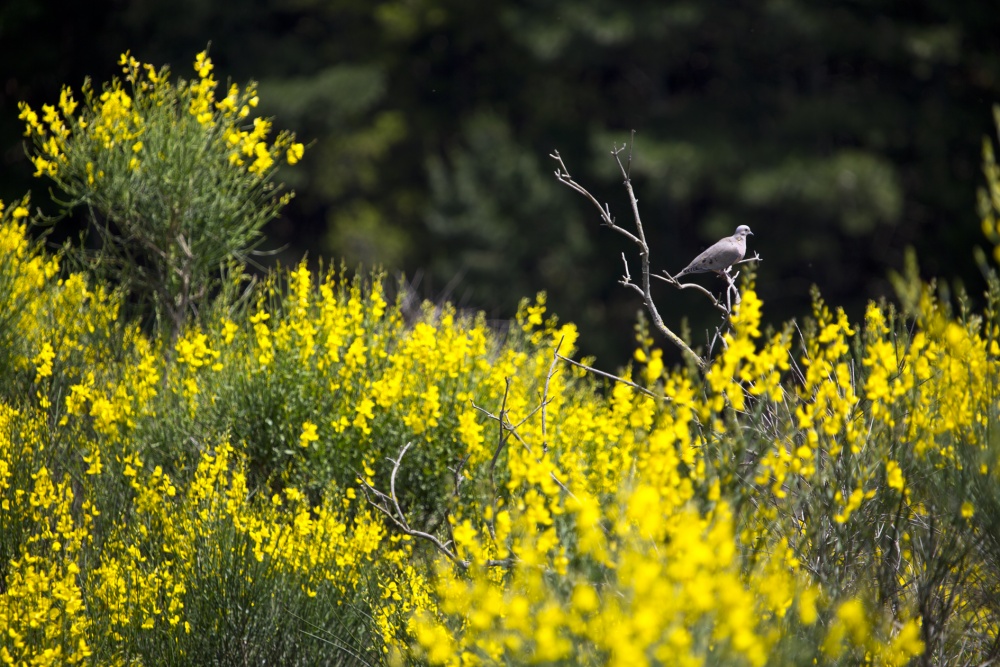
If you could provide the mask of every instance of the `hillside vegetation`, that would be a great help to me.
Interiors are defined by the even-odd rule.
[[[861,323],[816,296],[811,312],[777,331],[763,330],[754,278],[744,279],[729,331],[708,366],[665,367],[655,340],[639,325],[628,382],[604,380],[560,359],[574,355],[578,331],[547,311],[544,294],[523,301],[517,320],[503,333],[444,304],[405,314],[378,273],[354,278],[332,268],[312,272],[305,262],[253,284],[242,270],[263,219],[277,214],[287,197],[273,181],[274,160],[299,161],[302,145],[253,116],[253,85],[217,96],[210,61],[201,53],[190,83],[124,57],[125,81],[86,91],[79,109],[70,92],[40,113],[22,106],[35,166],[68,205],[86,207],[99,242],[54,252],[28,237],[30,201],[7,202],[0,214],[0,623],[0,663],[18,665],[612,664],[623,665],[981,664],[1000,655],[1000,312],[1000,281],[985,258],[979,258],[990,287],[978,309],[919,279],[915,261],[896,280],[900,304],[871,303]],[[987,151],[987,186],[981,203],[987,236],[999,236],[1000,177]]]

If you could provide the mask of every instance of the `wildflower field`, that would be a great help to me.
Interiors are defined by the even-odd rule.
[[[862,323],[815,296],[811,312],[776,331],[763,329],[753,279],[746,280],[724,344],[706,366],[666,367],[656,343],[640,325],[628,383],[605,380],[559,358],[573,356],[578,331],[546,311],[544,294],[526,300],[508,332],[440,305],[406,317],[379,273],[351,278],[341,269],[310,271],[305,262],[254,284],[243,271],[247,254],[289,196],[275,180],[276,164],[303,158],[303,144],[254,115],[256,88],[233,86],[217,97],[211,60],[199,53],[191,82],[124,56],[124,80],[82,89],[82,105],[68,87],[54,106],[20,109],[37,174],[65,205],[87,211],[97,243],[53,251],[27,234],[36,218],[28,198],[2,206],[0,225],[0,663],[15,665],[255,665],[392,664],[831,665],[984,664],[1000,656],[1000,282],[986,257],[980,257],[989,292],[970,300],[919,280],[915,257],[897,283],[898,305],[871,302]],[[988,143],[981,209],[987,239],[1000,240],[1000,173]]]

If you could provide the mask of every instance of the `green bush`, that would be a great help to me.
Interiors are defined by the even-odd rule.
[[[143,304],[152,309],[162,330],[178,336],[190,316],[206,305],[224,281],[241,272],[251,250],[262,240],[261,227],[278,215],[291,196],[273,182],[279,159],[294,165],[303,155],[303,145],[285,130],[271,140],[271,121],[250,116],[258,103],[256,84],[230,85],[223,98],[216,98],[217,83],[207,52],[198,53],[194,65],[197,78],[172,83],[169,69],[139,63],[126,51],[120,61],[126,81],[115,79],[98,92],[86,81],[82,89],[83,103],[80,107],[69,88],[62,91],[58,105],[44,105],[41,117],[24,102],[19,107],[31,141],[29,154],[37,175],[51,179],[65,209],[83,208],[98,239],[96,254],[80,249],[88,268],[124,286]]]

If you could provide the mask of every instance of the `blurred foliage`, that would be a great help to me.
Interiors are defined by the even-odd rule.
[[[302,195],[267,232],[292,262],[306,249],[409,274],[425,297],[451,299],[508,318],[523,293],[546,289],[555,310],[572,316],[586,334],[584,348],[609,367],[623,360],[638,303],[616,285],[621,249],[586,206],[550,179],[547,154],[558,147],[579,181],[594,184],[620,217],[628,213],[607,150],[634,128],[638,131],[633,174],[657,268],[676,270],[708,244],[743,223],[755,230],[753,249],[764,257],[759,288],[776,322],[802,309],[812,283],[858,318],[866,299],[887,293],[886,269],[901,266],[904,247],[915,244],[929,273],[981,282],[970,260],[977,142],[990,128],[989,105],[1000,97],[1000,53],[994,47],[1000,15],[983,2],[887,2],[816,4],[793,0],[753,3],[588,0],[584,2],[468,3],[451,0],[368,2],[346,0],[238,3],[207,1],[72,4],[15,0],[0,8],[0,57],[6,76],[0,87],[0,197],[17,198],[25,191],[22,139],[10,111],[21,98],[35,104],[54,98],[61,83],[107,78],[115,55],[132,45],[141,60],[179,65],[210,41],[214,61],[239,83],[255,77],[277,123],[316,143],[298,172],[281,177]],[[679,297],[662,309],[673,324],[687,315],[696,334],[711,316]]]

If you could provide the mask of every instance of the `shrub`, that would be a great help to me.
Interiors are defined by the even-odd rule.
[[[189,316],[205,305],[232,272],[240,272],[252,249],[261,241],[261,227],[276,216],[292,196],[273,182],[279,159],[294,165],[304,153],[292,132],[281,131],[272,140],[270,120],[251,117],[259,99],[254,81],[242,88],[231,83],[222,98],[216,98],[217,83],[207,52],[198,53],[194,65],[196,78],[171,82],[169,69],[140,63],[127,52],[120,59],[125,81],[115,79],[98,91],[85,81],[80,106],[69,87],[63,88],[58,105],[43,105],[41,116],[24,102],[19,105],[30,143],[29,155],[37,174],[53,181],[65,209],[84,208],[99,249],[88,257],[84,265],[125,286],[173,337],[181,332]]]

